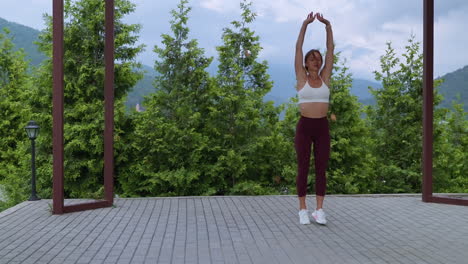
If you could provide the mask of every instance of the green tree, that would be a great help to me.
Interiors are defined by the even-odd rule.
[[[208,176],[205,172],[210,162],[208,151],[208,138],[204,132],[207,124],[203,118],[208,115],[210,107],[213,82],[206,70],[213,59],[204,57],[204,50],[198,47],[198,42],[194,39],[189,40],[188,15],[191,9],[188,5],[188,1],[182,0],[178,5],[178,9],[172,11],[171,29],[173,34],[163,34],[163,47],[155,46],[154,51],[160,58],[155,64],[155,69],[158,73],[154,83],[156,92],[148,96],[144,102],[145,112],[132,112],[132,118],[135,128],[129,143],[134,162],[120,179],[125,196],[162,196],[185,195],[201,195],[210,194],[214,192],[210,186],[214,179]]]
[[[143,105],[148,109],[142,113],[134,113],[135,129],[133,147],[137,162],[130,170],[122,185],[126,195],[201,195],[235,193],[253,194],[274,192],[270,186],[273,178],[281,172],[281,160],[277,159],[278,153],[276,140],[281,138],[273,133],[279,113],[272,102],[264,103],[262,98],[271,88],[272,84],[266,72],[267,66],[266,62],[256,62],[261,49],[258,37],[246,26],[253,21],[255,16],[250,9],[250,4],[240,3],[243,12],[241,21],[232,21],[233,29],[228,28],[224,29],[223,37],[224,45],[218,47],[220,64],[217,76],[212,79],[206,71],[212,60],[203,56],[203,50],[197,47],[197,41],[188,39],[189,29],[187,25],[189,10],[186,1],[181,1],[177,9],[172,12],[171,35],[163,35],[163,48],[156,47],[155,51],[162,60],[156,62],[156,69],[159,74],[155,81],[156,92],[147,98]]]
[[[5,28],[0,35],[0,135],[0,173],[0,195],[3,194],[6,204],[0,204],[0,211],[4,207],[9,207],[24,200],[27,196],[30,176],[28,169],[29,162],[28,147],[30,144],[24,129],[31,114],[30,109],[26,103],[26,99],[29,95],[29,90],[31,86],[30,79],[27,72],[28,67],[28,63],[25,59],[25,54],[23,49],[16,51],[9,35],[9,31]]]
[[[216,176],[221,177],[223,185],[218,185],[219,193],[243,193],[250,183],[255,182],[263,184],[267,189],[283,169],[282,162],[278,157],[279,135],[275,133],[279,115],[280,109],[273,106],[273,102],[264,102],[264,96],[272,89],[272,82],[267,72],[268,65],[266,61],[258,62],[258,55],[262,48],[259,41],[259,36],[247,26],[255,20],[256,15],[251,9],[251,3],[243,1],[240,5],[242,11],[241,20],[231,22],[233,28],[224,28],[222,38],[224,44],[218,47],[219,59],[218,73],[216,77],[217,89],[214,101],[215,107],[210,114],[211,125],[210,138],[214,138],[213,144],[219,147],[213,169]],[[240,184],[239,188],[235,187]]]
[[[296,128],[300,115],[298,105],[298,97],[296,96],[290,98],[289,102],[280,105],[282,111],[284,111],[284,118],[278,121],[277,128],[278,133],[281,137],[280,151],[277,151],[277,155],[281,157],[282,163],[281,176],[280,180],[284,193],[296,193],[296,179],[298,171],[297,166],[297,158],[294,146],[294,141]],[[309,174],[309,185],[313,179]]]
[[[103,181],[103,142],[104,120],[104,10],[105,1],[97,0],[83,0],[77,1],[65,0],[64,15],[65,20],[64,33],[64,162],[65,180],[64,184],[66,197],[101,197]],[[128,160],[122,153],[125,147],[123,139],[129,131],[128,121],[125,116],[124,100],[127,93],[141,77],[140,73],[132,71],[139,66],[135,61],[136,55],[142,50],[143,46],[134,46],[138,39],[139,25],[129,25],[122,22],[124,16],[134,11],[135,5],[127,0],[115,0],[115,80],[114,84],[115,108],[114,148],[116,176]],[[47,28],[40,34],[39,48],[48,58],[36,72],[36,86],[30,102],[34,110],[34,117],[43,129],[38,139],[38,173],[41,197],[50,197],[52,185],[52,61],[52,20],[51,16],[46,16]]]
[[[438,125],[442,127],[441,141],[434,145],[434,150],[435,154],[434,157],[433,182],[434,192],[445,193],[455,192],[460,193],[464,193],[468,192],[468,121],[468,114],[464,111],[464,107],[460,100],[459,96],[457,101],[453,101],[451,109],[447,109],[447,117]]]
[[[377,177],[377,192],[390,193],[413,192],[420,192],[422,175],[421,168],[422,138],[422,74],[423,68],[422,55],[419,50],[421,45],[414,40],[414,35],[408,41],[406,48],[406,53],[402,54],[404,60],[400,61],[390,43],[387,43],[387,51],[381,58],[381,72],[374,71],[376,80],[382,82],[383,88],[370,90],[377,102],[375,106],[367,106],[368,121],[372,130],[373,152],[376,158],[375,169]],[[434,141],[439,141],[441,132],[440,127],[436,125],[434,129]],[[436,109],[434,116],[434,123],[438,124],[442,117],[442,112]],[[434,90],[434,107],[440,103],[441,97]],[[440,83],[436,80],[435,87]]]
[[[331,89],[331,98],[329,114],[333,113],[338,117],[336,122],[330,121],[331,149],[331,154],[329,163],[327,187],[330,193],[370,193],[375,191],[375,174],[373,168],[375,159],[369,149],[370,141],[370,132],[363,119],[361,119],[362,113],[362,105],[358,102],[358,98],[350,94],[350,88],[352,85],[352,75],[348,72],[349,68],[345,66],[346,62],[344,60],[340,66],[335,63],[334,70],[330,83]],[[339,53],[335,57],[335,61],[339,61]]]

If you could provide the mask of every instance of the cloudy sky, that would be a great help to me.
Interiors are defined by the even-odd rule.
[[[251,26],[260,37],[263,49],[260,57],[272,64],[293,65],[295,44],[301,23],[310,11],[320,12],[332,23],[336,47],[335,51],[341,51],[354,77],[373,80],[372,72],[379,69],[379,58],[385,50],[386,42],[391,41],[398,54],[402,52],[410,36],[414,34],[418,41],[422,40],[423,21],[422,10],[424,0],[253,0],[253,9],[259,15]],[[468,0],[435,0],[435,75],[439,76],[468,65],[468,53],[465,48],[468,41],[468,35],[465,30],[468,25]],[[223,28],[228,26],[231,21],[240,19],[239,0],[190,0],[189,4],[192,8],[189,21],[192,38],[196,38],[209,56],[216,56],[215,46],[221,43],[220,39]],[[175,8],[179,0],[132,0],[137,5],[136,12],[126,18],[126,22],[142,24],[143,28],[141,34],[140,41],[148,46],[145,51],[138,59],[145,64],[152,66],[156,57],[152,52],[153,46],[160,43],[160,35],[169,31],[170,10]],[[51,13],[53,0],[0,0],[0,17],[41,30],[44,26],[42,13]],[[315,21],[308,28],[304,49],[316,48],[325,49],[325,30],[321,23]]]

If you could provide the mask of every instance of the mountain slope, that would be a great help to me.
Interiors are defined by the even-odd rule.
[[[31,65],[37,66],[45,59],[44,55],[38,51],[37,46],[33,43],[37,41],[40,31],[16,23],[10,22],[1,18],[0,19],[0,29],[3,34],[3,28],[8,28],[10,31],[9,37],[13,37],[13,41],[12,41],[17,49],[23,48],[26,54],[26,58],[31,61]]]
[[[157,74],[153,68],[146,65],[142,65],[142,69],[141,69],[144,73],[143,77],[129,93],[128,92],[127,99],[125,104],[128,109],[133,108],[138,104],[142,104],[144,97],[145,96],[155,91],[155,89],[152,84]]]
[[[457,95],[459,95],[461,100],[459,102],[464,102],[464,110],[468,112],[468,66],[466,66],[453,72],[447,74],[441,77],[444,81],[437,89],[443,96],[444,98],[440,106],[443,107],[450,108],[452,105],[452,101],[456,100]]]

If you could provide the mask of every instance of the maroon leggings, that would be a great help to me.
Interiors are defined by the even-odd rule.
[[[299,120],[296,128],[295,143],[295,147],[297,155],[298,167],[298,174],[296,180],[297,192],[299,197],[305,196],[307,192],[307,180],[309,169],[311,149],[312,142],[314,144],[315,173],[316,177],[315,187],[316,195],[324,197],[326,188],[326,172],[330,155],[330,141],[329,126],[327,117],[317,118],[310,118],[301,116]]]

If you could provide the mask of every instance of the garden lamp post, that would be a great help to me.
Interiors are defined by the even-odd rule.
[[[30,196],[29,201],[41,200],[37,197],[36,192],[36,178],[35,157],[35,139],[36,139],[39,132],[39,127],[36,123],[35,121],[29,121],[25,129],[30,140],[31,140],[32,148],[32,156],[31,160],[32,168],[32,182],[31,180],[32,189],[31,198]]]

